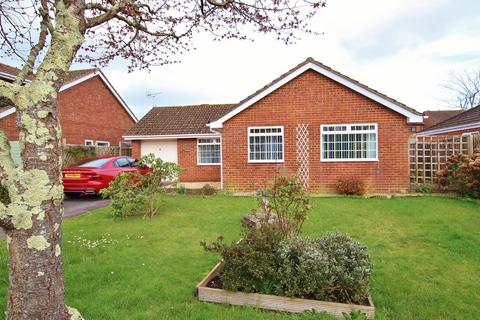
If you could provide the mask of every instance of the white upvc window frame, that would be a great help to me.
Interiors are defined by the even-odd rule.
[[[202,166],[207,166],[216,165],[220,166],[222,162],[222,152],[221,150],[222,146],[222,142],[220,137],[211,137],[209,138],[197,138],[197,165]],[[220,162],[216,163],[201,163],[200,160],[200,153],[199,146],[201,146],[202,145],[219,145],[220,149],[219,150],[219,158]],[[210,142],[206,143],[204,142],[200,142],[200,140],[212,140],[215,142]]]
[[[285,147],[284,130],[284,126],[253,126],[247,128],[248,137],[247,138],[248,152],[247,157],[248,163],[284,163],[285,159]],[[250,157],[251,152],[250,147],[250,137],[255,137],[258,136],[281,136],[282,140],[282,159],[278,160],[273,159],[257,160],[251,160]],[[279,133],[274,133],[276,134],[268,133],[251,133],[251,130],[255,130],[256,129],[279,129],[282,131]]]
[[[379,161],[379,156],[378,133],[378,123],[356,123],[338,124],[334,124],[326,124],[320,126],[320,161],[323,162],[372,162]],[[341,159],[324,158],[324,135],[331,134],[334,133],[343,134],[356,134],[375,133],[375,157],[367,158],[339,158]],[[351,130],[351,126],[374,126],[374,130]],[[342,127],[347,126],[345,131],[324,131],[323,129],[326,127]]]
[[[88,139],[84,140],[84,146],[95,146],[94,140],[91,140]]]
[[[101,140],[95,142],[95,146],[100,147],[110,147],[110,142],[108,141],[99,141]],[[98,145],[99,143],[106,144],[106,146],[100,146]]]

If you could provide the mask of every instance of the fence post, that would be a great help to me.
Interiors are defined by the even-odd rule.
[[[474,135],[469,135],[467,136],[468,140],[467,140],[468,142],[468,155],[473,155],[474,149]]]

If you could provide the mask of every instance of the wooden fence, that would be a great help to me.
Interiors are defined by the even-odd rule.
[[[443,169],[449,157],[453,155],[462,153],[467,154],[473,154],[474,150],[480,148],[480,134],[474,134],[476,135],[454,136],[411,137],[409,153],[410,159],[410,182],[416,184],[433,184],[437,183],[438,179],[436,175],[438,171]]]

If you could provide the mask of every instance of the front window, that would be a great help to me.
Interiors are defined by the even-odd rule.
[[[249,150],[249,162],[284,162],[284,150],[283,127],[252,127],[248,128]]]
[[[336,125],[321,125],[321,161],[373,161],[378,159],[378,146],[377,141],[378,129],[376,124],[340,124]]]
[[[207,139],[198,139],[197,141],[198,159],[197,163],[200,165],[215,165],[220,164],[221,160],[221,143],[220,138],[209,138]]]
[[[108,147],[110,146],[110,142],[108,141],[96,141],[96,146],[103,147]]]

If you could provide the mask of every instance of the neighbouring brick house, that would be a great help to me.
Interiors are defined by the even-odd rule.
[[[64,142],[69,145],[117,146],[122,139],[122,134],[131,128],[137,121],[136,117],[110,83],[100,69],[70,70],[58,96],[58,111]],[[16,123],[16,111],[14,107],[0,108],[0,129],[4,130],[12,146],[12,155],[19,161],[18,134]],[[0,81],[13,81],[20,70],[16,68],[0,63]]]
[[[450,135],[458,135],[475,134],[480,134],[480,105],[466,111],[458,113],[458,114],[448,118],[447,119],[427,128],[424,130],[418,133],[418,136],[427,136]]]
[[[463,110],[429,110],[423,112],[424,120],[424,122],[422,130],[425,130],[438,124],[463,112]]]
[[[265,186],[265,181],[279,174],[297,174],[310,190],[325,192],[333,191],[338,178],[358,177],[364,181],[370,193],[379,192],[406,192],[409,187],[409,173],[408,140],[415,128],[423,122],[423,115],[414,110],[310,58],[304,62],[237,104],[225,105],[206,105],[154,108],[130,130],[123,137],[132,141],[134,157],[152,152],[166,160],[177,162],[184,170],[180,178],[181,182],[219,182],[222,187],[237,191],[253,191]]]

